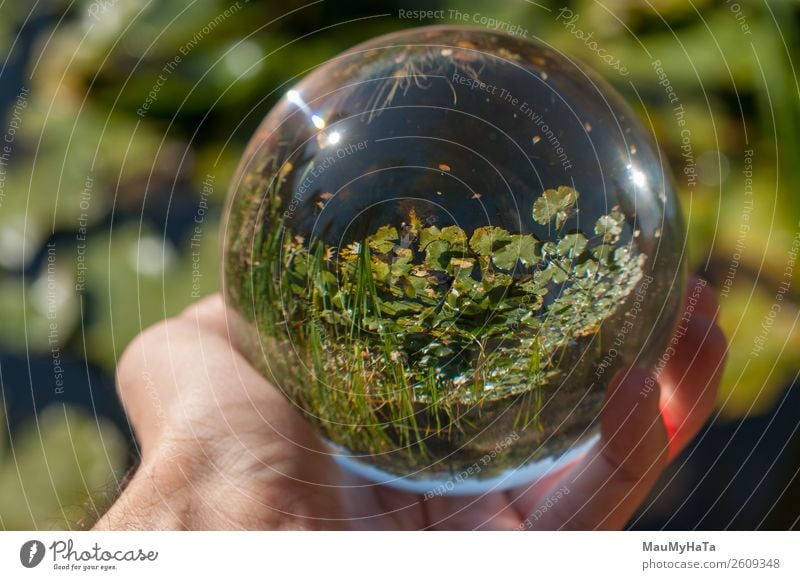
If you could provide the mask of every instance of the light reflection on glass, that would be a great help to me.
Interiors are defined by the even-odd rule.
[[[326,125],[325,121],[320,116],[313,113],[309,107],[304,101],[298,91],[292,89],[287,92],[287,98],[289,102],[297,106],[310,120],[315,127],[320,130],[324,129]]]
[[[631,174],[631,179],[636,187],[644,187],[647,183],[647,179],[645,174],[640,170],[636,168],[629,164],[627,167]]]

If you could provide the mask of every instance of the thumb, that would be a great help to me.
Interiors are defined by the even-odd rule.
[[[300,454],[316,461],[327,456],[324,447],[293,405],[249,364],[229,340],[227,320],[229,314],[219,294],[195,304],[178,316],[166,320],[144,331],[129,345],[120,360],[117,371],[117,387],[132,427],[140,443],[144,460],[156,448],[168,443],[192,441],[204,444],[204,454],[217,449],[229,458],[232,451],[243,454],[262,455],[269,449],[275,461],[295,458]]]

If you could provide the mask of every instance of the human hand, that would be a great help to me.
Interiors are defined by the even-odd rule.
[[[621,529],[648,494],[663,469],[698,432],[712,412],[727,349],[724,336],[716,324],[717,305],[710,288],[696,279],[689,283],[689,293],[695,300],[686,333],[679,341],[656,382],[642,369],[632,368],[615,376],[601,416],[601,438],[582,458],[530,486],[471,497],[424,497],[368,482],[341,470],[289,400],[252,368],[235,347],[228,332],[226,310],[220,296],[209,297],[181,314],[144,331],[127,349],[118,366],[118,390],[140,445],[141,464],[117,501],[94,529]],[[552,501],[558,489],[568,491]]]

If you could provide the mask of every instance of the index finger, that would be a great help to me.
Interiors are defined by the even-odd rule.
[[[674,458],[697,434],[712,413],[727,354],[727,343],[723,333],[716,323],[718,305],[711,287],[702,279],[692,278],[688,287],[683,312],[671,341],[664,354],[668,361],[658,378],[661,389],[660,406],[670,441],[670,459]]]

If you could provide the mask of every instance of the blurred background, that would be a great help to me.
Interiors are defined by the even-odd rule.
[[[798,85],[800,4],[789,0],[620,0],[559,2],[518,0],[366,1],[95,0],[0,2],[0,433],[0,529],[73,529],[90,524],[113,498],[114,489],[136,456],[132,435],[115,396],[113,374],[117,357],[139,331],[218,288],[218,223],[227,185],[248,139],[267,111],[299,75],[356,43],[393,30],[425,24],[467,22],[539,38],[584,61],[623,93],[658,139],[676,175],[689,232],[691,270],[711,281],[721,296],[721,323],[732,344],[716,414],[692,446],[672,465],[630,526],[639,529],[786,529],[800,526],[800,420],[798,304],[800,285],[794,276],[800,241],[800,89]],[[401,16],[416,9],[440,11],[419,21]],[[676,123],[675,106],[685,110],[685,127]]]

